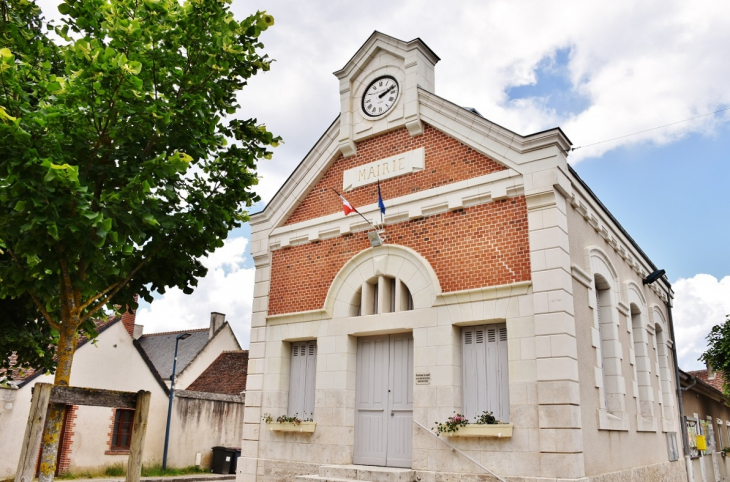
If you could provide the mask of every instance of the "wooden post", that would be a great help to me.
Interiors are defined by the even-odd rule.
[[[136,398],[136,403],[132,433],[126,477],[126,482],[139,482],[141,475],[143,450],[148,420],[148,415],[151,396],[151,393],[147,391],[138,391]]]
[[[33,392],[30,411],[24,437],[21,448],[21,452],[15,477],[15,482],[31,482],[34,478],[41,438],[45,424],[51,395],[52,385],[45,383],[37,383],[33,388]]]

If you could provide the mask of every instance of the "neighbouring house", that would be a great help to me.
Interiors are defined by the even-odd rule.
[[[219,357],[236,350],[235,363],[229,363],[228,368],[241,371],[241,377],[245,380],[246,367],[241,365],[240,347],[224,315],[213,312],[209,328],[158,334],[142,335],[142,326],[134,324],[134,315],[129,313],[99,324],[99,336],[94,344],[81,340],[75,355],[70,385],[126,391],[148,390],[152,393],[143,460],[146,465],[161,463],[168,406],[169,381],[174,350],[174,340],[177,334],[189,332],[192,336],[179,342],[177,388],[183,389],[195,383],[198,376],[207,372]],[[211,448],[218,445],[236,446],[240,444],[244,408],[241,384],[236,381],[232,391],[222,393],[215,383],[229,383],[231,375],[226,373],[218,378],[207,376],[208,383],[196,383],[200,391],[176,390],[172,413],[170,446],[168,452],[168,465],[174,467],[195,465],[210,466]],[[133,411],[103,407],[69,406],[66,413],[57,465],[58,472],[101,471],[108,465],[126,464],[131,437],[130,430]],[[53,383],[53,376],[30,371],[11,388],[0,388],[0,478],[10,477],[15,473],[30,406],[31,389],[37,382]]]
[[[420,39],[404,42],[376,31],[336,75],[341,111],[264,210],[251,216],[251,249],[256,271],[239,482],[309,480],[450,480],[467,482],[490,480],[485,468],[511,481],[686,481],[685,463],[678,449],[679,415],[670,310],[673,292],[668,280],[566,161],[572,144],[559,127],[523,136],[494,123],[472,108],[461,107],[435,94],[436,54]],[[430,429],[457,413],[464,414],[472,424],[437,438]],[[267,414],[314,420],[298,426],[267,421]],[[490,427],[473,423],[486,410],[501,422]]]
[[[730,463],[723,449],[730,446],[730,407],[722,391],[724,381],[721,373],[708,369],[694,371],[680,371],[680,382],[684,407],[686,438],[691,450],[690,454],[691,460],[689,475],[689,482],[714,482],[728,479],[730,475]],[[703,450],[697,449],[697,435],[705,437],[707,449]]]

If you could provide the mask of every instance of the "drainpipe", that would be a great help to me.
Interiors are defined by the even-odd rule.
[[[686,468],[688,476],[690,482],[692,482],[693,478],[688,437],[686,427],[684,410],[682,398],[682,392],[680,380],[675,334],[671,307],[672,303],[671,288],[667,290],[668,299],[666,304],[667,308],[670,333],[673,344],[672,350],[674,365],[675,378],[677,398],[678,398],[679,420],[680,422],[679,427],[682,437]],[[694,380],[693,385],[697,382]]]

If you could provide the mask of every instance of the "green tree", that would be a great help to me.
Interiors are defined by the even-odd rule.
[[[722,374],[724,382],[723,391],[727,397],[730,397],[730,381],[725,374],[730,374],[730,315],[727,315],[724,323],[714,326],[706,338],[708,342],[708,348],[699,359],[707,364],[714,370]]]
[[[272,17],[260,11],[240,21],[234,19],[227,0],[67,0],[57,8],[64,15],[61,25],[47,26],[33,0],[0,0],[0,250],[9,256],[0,259],[0,298],[32,300],[43,322],[58,333],[55,385],[68,385],[79,331],[95,336],[92,316],[111,304],[135,307],[134,294],[151,301],[151,292],[177,287],[190,294],[206,270],[197,259],[223,245],[228,232],[247,220],[246,208],[260,199],[250,188],[257,183],[256,162],[269,156],[279,140],[254,119],[222,121],[223,117],[234,118],[239,107],[236,95],[252,75],[269,69],[270,61],[261,51],[260,34],[274,23]],[[51,409],[41,465],[41,482],[52,480],[62,413],[58,407]],[[55,44],[46,33],[52,30],[63,40]]]

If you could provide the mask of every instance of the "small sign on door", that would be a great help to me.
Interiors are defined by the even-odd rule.
[[[430,373],[416,373],[416,385],[430,385]]]

